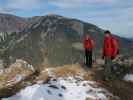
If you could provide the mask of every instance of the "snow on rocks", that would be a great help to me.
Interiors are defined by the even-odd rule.
[[[55,79],[51,79],[48,83],[42,84],[37,84],[30,86],[29,86],[22,90],[14,96],[7,98],[1,100],[109,100],[110,96],[111,98],[112,96],[113,95],[106,90],[98,86],[96,82],[90,81],[84,81],[83,79],[70,77],[62,77]]]
[[[17,65],[18,66],[23,67],[32,71],[35,71],[34,67],[25,61],[21,59],[17,59],[15,64],[13,64],[13,66]]]
[[[126,81],[130,81],[133,82],[133,74],[126,74],[124,77],[125,82]]]
[[[74,76],[78,77],[77,76],[80,78],[84,78],[84,80],[93,80],[94,78],[94,72],[90,71],[87,71],[83,69],[81,65],[77,64],[72,64],[74,65],[67,65],[56,67],[50,67],[42,69],[40,73],[36,78],[35,83],[40,83],[38,84],[42,83],[46,83],[50,78],[67,77],[71,76],[76,77]]]
[[[21,83],[26,79],[30,77],[35,71],[33,67],[25,61],[21,60],[16,60],[16,62],[9,66],[10,67],[3,70],[5,71],[0,72],[0,97],[1,97],[13,94],[14,92],[17,93],[14,91],[18,89],[16,89],[19,85]],[[9,92],[13,89],[15,90],[12,92]]]
[[[20,60],[15,60],[17,61],[8,68],[6,68],[2,73],[1,71],[0,77],[4,79],[2,80],[0,80],[0,88],[2,85],[2,89],[3,87],[2,83],[5,85],[3,86],[10,85],[8,84],[12,85],[17,83],[21,81],[26,78],[26,77],[32,75],[30,74],[34,73],[35,70],[34,69],[32,66],[33,65],[28,64],[26,61]]]

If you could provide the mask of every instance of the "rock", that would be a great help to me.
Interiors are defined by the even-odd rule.
[[[72,47],[78,50],[83,51],[84,50],[83,43],[77,42],[78,43],[74,43],[73,42]]]
[[[4,97],[9,96],[13,94],[23,87],[24,86],[20,84],[23,82],[24,82],[24,80],[30,77],[35,71],[32,65],[28,64],[27,62],[20,59],[21,60],[16,60],[16,62],[14,64],[10,65],[10,67],[3,70],[0,75],[0,97]],[[13,92],[12,90],[13,88]]]
[[[133,65],[133,57],[120,55],[115,59],[114,58],[114,62],[115,62],[121,65],[125,65],[129,66]]]
[[[84,100],[93,100],[93,99],[88,97]]]
[[[102,59],[98,58],[97,60],[96,58],[96,63],[99,65],[104,65],[105,61]]]

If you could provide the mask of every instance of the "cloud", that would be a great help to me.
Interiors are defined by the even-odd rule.
[[[10,14],[8,13],[13,14],[11,13],[15,10],[14,9],[2,8],[0,8],[0,13],[6,13]]]
[[[28,11],[29,10],[40,9],[42,5],[42,0],[8,0],[6,6],[7,8],[12,9],[20,10],[21,12],[21,10]]]
[[[53,5],[60,8],[71,8],[75,7],[80,6],[79,0],[75,1],[77,0],[48,0],[49,4]]]
[[[0,9],[0,13],[7,13],[7,11],[5,9],[1,8]]]
[[[103,3],[111,3],[115,1],[113,0],[79,0],[82,2],[90,3],[90,4]]]
[[[114,2],[115,1],[117,0],[48,0],[49,4],[51,4],[60,8],[73,8],[82,6],[86,5],[90,5],[90,4],[92,5],[95,4],[93,5],[98,4],[110,4]]]
[[[46,12],[48,13],[53,12],[53,13],[69,17],[77,18],[97,25],[103,28],[110,29],[114,33],[118,33],[122,35],[129,34],[133,32],[133,12],[133,0],[3,0],[5,2],[3,5],[2,0],[1,0],[0,3],[0,13],[9,13],[17,15],[25,16],[42,15],[46,14]],[[133,34],[131,34],[132,35],[133,37]]]
[[[5,0],[4,3],[1,1],[0,2],[0,13],[5,13],[14,14],[19,13],[20,14],[21,13],[26,15],[29,11],[30,12],[29,14],[29,16],[31,12],[32,14],[33,12],[45,10],[46,6],[45,2],[42,0]]]

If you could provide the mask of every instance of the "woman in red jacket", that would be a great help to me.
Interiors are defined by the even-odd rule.
[[[86,34],[84,40],[84,44],[85,52],[86,62],[85,62],[88,68],[89,66],[91,69],[92,65],[92,53],[94,46],[94,42],[92,38],[91,38],[89,34]]]

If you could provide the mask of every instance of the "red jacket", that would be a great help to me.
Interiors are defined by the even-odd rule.
[[[92,50],[94,47],[94,40],[90,37],[85,37],[84,42],[84,48],[88,50]]]
[[[118,42],[115,38],[110,35],[106,36],[105,35],[104,41],[103,54],[104,57],[115,58],[117,56],[119,48],[118,43]]]
[[[119,53],[119,42],[117,38],[113,37],[112,39],[113,49],[113,58],[115,58]]]

